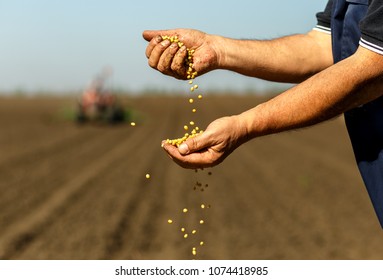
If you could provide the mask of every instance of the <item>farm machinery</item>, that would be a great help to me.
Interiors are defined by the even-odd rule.
[[[110,73],[104,72],[97,76],[84,91],[78,103],[78,107],[76,115],[76,119],[78,123],[91,122],[96,122],[117,123],[125,121],[125,112],[123,107],[116,96],[111,93],[111,91],[105,88],[105,80],[109,77]]]

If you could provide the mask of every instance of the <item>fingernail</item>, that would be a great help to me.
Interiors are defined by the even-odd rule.
[[[183,154],[187,154],[189,153],[189,149],[186,143],[182,143],[179,147],[179,149],[178,147],[180,153]]]
[[[169,40],[165,40],[161,42],[161,45],[165,47],[169,46],[170,45],[170,41]]]
[[[164,148],[166,141],[167,140],[163,140],[161,143],[161,147]]]

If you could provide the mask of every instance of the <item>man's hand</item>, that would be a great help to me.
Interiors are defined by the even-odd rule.
[[[181,167],[193,169],[211,167],[220,163],[233,151],[240,145],[246,141],[247,132],[239,116],[233,116],[229,117],[223,117],[212,122],[203,133],[195,137],[190,138],[180,145],[178,148],[163,141],[163,147],[170,157]]]
[[[185,29],[177,29],[173,30],[143,31],[143,38],[149,42],[145,52],[150,66],[164,74],[180,79],[187,79],[187,75],[188,65],[185,65],[185,59],[188,54],[187,48],[195,50],[193,57],[193,68],[200,75],[217,68],[218,62],[218,56],[212,36],[197,30]],[[172,43],[168,40],[163,40],[161,36],[176,36],[184,45],[180,48],[177,43]]]

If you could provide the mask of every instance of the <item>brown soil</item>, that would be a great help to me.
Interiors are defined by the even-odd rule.
[[[59,112],[75,104],[71,98],[0,98],[0,259],[193,259],[191,247],[197,247],[197,259],[383,259],[383,234],[355,164],[345,127],[341,118],[307,129],[260,138],[244,145],[217,167],[197,172],[180,168],[167,157],[160,147],[161,139],[180,137],[183,125],[191,120],[190,105],[184,97],[144,97],[128,98],[124,101],[135,110],[136,127],[126,124],[113,126],[97,125],[78,125],[62,117]],[[203,128],[216,117],[238,113],[259,103],[259,97],[206,96],[195,120]],[[190,237],[184,239],[180,227],[186,227]],[[197,181],[203,185],[204,191],[194,189]],[[201,202],[212,205],[209,209],[200,209]],[[189,209],[188,214],[181,213],[184,206]],[[198,229],[196,235],[189,232],[194,228]],[[173,219],[173,224],[166,223],[169,218]],[[198,226],[200,218],[206,222]],[[144,178],[147,173],[151,175],[150,179]],[[204,247],[198,244],[203,239]]]

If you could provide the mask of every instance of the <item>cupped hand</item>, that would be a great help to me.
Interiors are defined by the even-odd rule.
[[[191,169],[195,169],[208,167],[212,167],[220,163],[235,150],[238,146],[245,142],[246,136],[246,129],[238,116],[233,116],[229,117],[224,117],[216,120],[211,123],[204,132],[192,138],[188,139],[177,148],[163,140],[162,145],[165,150],[172,160],[182,167]]]
[[[149,42],[145,53],[148,60],[148,65],[166,75],[172,76],[178,79],[187,79],[187,71],[189,66],[185,64],[185,59],[188,55],[187,48],[192,49],[195,51],[193,55],[193,69],[200,75],[212,70],[216,68],[218,63],[218,56],[214,41],[213,36],[197,30],[189,29],[176,29],[172,30],[147,30],[143,32],[143,38]],[[172,43],[168,40],[163,40],[161,36],[177,36],[180,42],[184,44],[181,48],[177,43]]]

